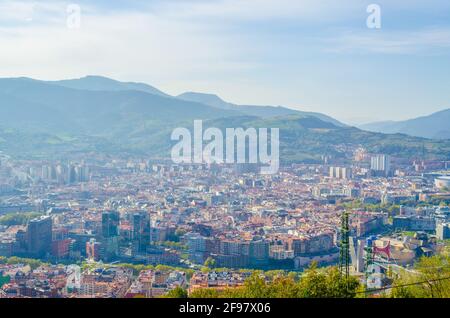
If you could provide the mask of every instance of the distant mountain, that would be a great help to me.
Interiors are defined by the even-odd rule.
[[[236,116],[241,114],[237,112],[217,109],[207,105],[177,99],[135,90],[113,90],[105,91],[68,88],[57,84],[24,78],[15,78],[11,79],[0,79],[0,114],[5,114],[0,122],[3,127],[31,131],[35,129],[40,132],[55,134],[76,132],[80,134],[102,136],[121,136],[151,127],[155,130],[172,123],[197,119],[210,119],[219,117]]]
[[[420,117],[413,119],[402,121],[387,121],[371,123],[359,126],[361,129],[375,132],[390,133],[401,133],[413,136],[435,139],[450,139],[450,109],[445,109],[447,110],[440,111],[427,116]]]
[[[244,105],[239,105],[226,102],[216,95],[212,94],[208,94],[191,92],[187,92],[177,96],[177,98],[190,101],[200,102],[217,108],[229,110],[236,110],[247,115],[261,117],[265,118],[278,116],[299,115],[318,118],[326,122],[332,123],[338,126],[344,127],[344,124],[329,116],[320,113],[300,111],[281,106],[266,106]]]
[[[64,87],[83,90],[100,91],[116,91],[133,90],[145,92],[151,94],[167,97],[171,97],[168,95],[161,91],[156,88],[144,83],[126,82],[122,82],[118,81],[108,78],[100,76],[88,76],[78,79],[73,79],[57,81],[50,81],[46,83],[59,85]]]
[[[345,126],[325,115],[298,111],[282,107],[260,106],[243,106],[227,103],[214,95],[190,93],[177,98],[153,93],[151,88],[137,84],[123,83],[99,77],[89,77],[76,80],[52,82],[40,81],[27,78],[0,78],[0,151],[16,156],[53,158],[69,153],[85,152],[124,153],[168,158],[172,143],[170,136],[175,127],[192,128],[194,119],[202,119],[205,127],[263,127],[280,129],[281,161],[286,162],[320,162],[322,155],[327,154],[344,158],[348,157],[348,147],[363,146],[372,152],[378,152],[409,158],[419,155],[424,158],[450,159],[450,140],[437,141],[397,134],[389,135],[364,131],[357,128]]]
[[[340,127],[313,117],[305,117],[298,115],[289,115],[291,116],[264,118],[253,116],[242,116],[212,119],[204,122],[202,127],[217,127],[224,131],[228,127],[280,128],[280,160],[285,163],[292,162],[320,163],[322,155],[331,155],[335,158],[348,158],[347,146],[354,147],[364,146],[371,153],[385,153],[396,157],[411,158],[419,157],[423,158],[444,159],[450,158],[450,141],[437,141],[400,134],[386,134],[363,131],[355,127]],[[170,138],[171,128],[161,131],[155,139],[149,140],[142,140],[141,148],[158,149],[159,154],[163,154],[167,157],[170,152],[171,144],[166,142]],[[185,127],[192,129],[192,122]]]
[[[226,102],[223,100],[218,96],[214,94],[201,93],[191,92],[186,92],[177,96],[176,97],[183,100],[192,101],[203,103],[217,108],[226,109],[233,109],[236,105]]]
[[[50,131],[67,130],[70,126],[75,128],[75,124],[64,114],[44,104],[23,100],[14,96],[6,95],[0,92],[0,127],[19,128],[24,132],[39,133],[44,133]]]

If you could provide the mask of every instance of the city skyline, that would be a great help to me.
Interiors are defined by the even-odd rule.
[[[284,299],[341,298],[450,298],[450,43],[450,2],[446,0],[321,0],[96,0],[0,0],[0,303],[13,303],[15,299],[56,298],[64,310],[50,310],[61,317],[72,299],[104,298],[118,305],[121,299],[153,298],[143,304],[155,311],[159,303],[165,312],[212,316],[228,313],[278,313],[280,309],[303,308],[304,300],[287,303]],[[125,312],[132,307],[119,305]]]

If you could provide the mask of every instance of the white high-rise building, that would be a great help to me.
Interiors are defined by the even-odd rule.
[[[341,179],[351,179],[352,177],[352,170],[351,168],[343,167],[330,167],[329,170],[329,176],[330,178]]]
[[[381,171],[384,175],[388,175],[390,171],[390,160],[389,156],[385,155],[377,155],[371,157],[371,170],[380,173]]]

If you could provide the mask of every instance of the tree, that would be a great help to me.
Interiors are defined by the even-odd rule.
[[[30,220],[34,218],[38,217],[42,215],[41,213],[33,212],[25,212],[21,213],[11,213],[4,215],[0,217],[0,224],[7,226],[20,225],[24,225]]]
[[[269,296],[269,291],[264,277],[258,273],[255,272],[245,281],[243,290],[244,292],[242,296],[246,298],[268,298]]]
[[[47,264],[37,259],[20,258],[14,256],[6,259],[6,264],[10,265],[21,264],[29,265],[33,270],[43,265],[47,265]]]
[[[301,279],[299,284],[300,290],[300,298],[320,298],[327,297],[327,284],[325,275],[318,270],[316,263],[312,263],[310,267],[305,271]]]
[[[202,289],[198,289],[192,292],[189,296],[189,298],[219,298],[220,296],[220,292],[215,289],[209,288],[206,288]]]
[[[214,268],[216,264],[216,260],[214,258],[210,257],[208,257],[204,263],[204,266],[210,268]]]
[[[400,210],[400,206],[398,205],[393,205],[388,208],[389,217],[390,216],[394,216],[398,214]]]
[[[268,296],[271,298],[298,298],[300,294],[300,288],[298,283],[290,276],[279,276],[274,278],[273,282],[268,286]]]
[[[341,275],[337,267],[330,267],[325,270],[326,279],[325,279],[327,287],[327,297],[336,298],[355,298],[356,292],[359,287],[360,283],[355,277],[351,276],[347,278]]]
[[[4,276],[0,275],[0,287],[1,289],[3,285],[9,283],[10,281],[10,277],[8,276]]]
[[[222,291],[198,290],[191,294],[191,297],[202,298],[215,298],[219,297],[228,298],[346,298],[355,297],[358,291],[362,291],[362,286],[355,277],[350,277],[347,281],[346,277],[342,277],[337,267],[332,267],[324,269],[318,269],[317,264],[313,263],[303,274],[299,280],[295,274],[278,271],[270,271],[269,274],[258,271],[254,271],[250,277],[245,281],[243,286],[233,288],[229,288]]]
[[[331,267],[320,270],[317,268],[317,264],[313,263],[305,272],[300,281],[300,297],[307,298],[352,298],[356,296],[356,292],[360,287],[359,281],[354,277],[350,276],[348,279],[342,276],[337,267]]]
[[[406,272],[401,273],[399,277],[394,280],[391,296],[395,298],[450,298],[450,257],[442,255],[437,255],[432,257],[422,257],[414,267],[416,273]]]
[[[182,288],[183,287],[178,286],[177,287],[171,290],[167,293],[165,297],[168,298],[188,298],[188,294],[187,290]]]

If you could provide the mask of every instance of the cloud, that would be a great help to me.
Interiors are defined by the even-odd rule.
[[[426,5],[418,0],[398,1],[350,0],[346,1],[288,0],[101,0],[96,1],[78,0],[59,1],[55,0],[0,0],[0,77],[25,76],[50,80],[97,74],[122,80],[147,82],[172,94],[177,94],[187,90],[217,93],[231,102],[292,105],[311,104],[310,111],[317,105],[326,111],[346,112],[352,103],[358,103],[365,98],[364,84],[356,77],[343,76],[343,72],[360,74],[362,64],[369,73],[374,67],[370,59],[403,54],[447,54],[449,41],[449,25],[430,27],[435,21],[429,17],[442,16],[437,8],[449,8],[448,0],[430,0],[435,5],[425,20],[410,22],[403,17],[404,12],[413,12],[415,16],[427,11]],[[380,31],[366,29],[366,5],[373,2],[380,2],[383,12],[383,27]],[[72,2],[80,4],[82,12],[80,29],[67,29],[67,5]],[[438,80],[429,80],[430,86],[438,87]],[[336,107],[343,106],[339,111],[333,110],[329,103]],[[379,84],[380,91],[386,88],[384,82]],[[391,76],[396,73],[394,60]],[[357,113],[359,108],[355,107],[350,113]],[[378,104],[370,109],[379,110]],[[433,68],[430,73],[440,71]]]
[[[342,15],[343,11],[347,10],[352,7],[348,5],[351,2],[356,3],[356,1],[349,1],[345,4],[334,1],[300,0],[295,1],[289,0],[209,0],[207,1],[165,1],[159,8],[160,12],[168,16],[190,18],[217,18],[229,20],[243,20],[250,21],[274,19],[300,19],[312,21],[321,17],[334,17]]]
[[[346,54],[355,53],[370,53],[393,54],[448,54],[448,48],[450,48],[450,28],[445,27],[443,28],[427,28],[418,30],[400,31],[389,31],[385,32],[381,30],[371,30],[355,32],[348,31],[343,33],[336,37],[330,38],[325,40],[326,45],[326,51]]]
[[[15,74],[52,78],[82,75],[94,72],[146,81],[171,79],[196,81],[215,80],[232,80],[260,67],[265,55],[276,52],[272,42],[266,38],[271,31],[264,34],[256,29],[247,28],[246,23],[258,21],[263,25],[269,19],[311,19],[321,11],[333,16],[341,6],[333,5],[334,1],[321,2],[313,0],[211,0],[107,1],[89,2],[82,0],[73,2],[80,4],[82,11],[80,30],[70,30],[66,28],[67,6],[71,1],[46,0],[42,1],[12,0],[1,0],[0,39],[2,46],[0,57],[7,65],[0,70],[0,75]]]
[[[47,24],[47,25],[58,22],[65,15],[67,6],[70,2],[51,0],[38,1],[34,0],[0,0],[0,27],[7,27],[28,26],[30,27],[39,24]]]
[[[52,7],[48,6],[43,10],[34,7],[35,18],[32,24],[24,23],[19,19],[14,27],[10,25],[0,27],[0,39],[2,46],[0,57],[4,66],[0,71],[0,76],[23,75],[50,79],[95,73],[127,79],[143,80],[156,83],[172,79],[193,81],[208,77],[212,80],[218,77],[225,77],[232,72],[250,70],[257,64],[247,60],[242,52],[246,48],[236,43],[225,33],[220,36],[195,22],[174,20],[149,12],[137,12],[133,10],[119,11],[111,11],[105,14],[98,8],[86,10],[82,5],[81,28],[72,30],[66,27],[66,7],[60,3],[51,2]],[[53,11],[54,17],[44,23],[36,18]],[[13,18],[19,18],[22,14],[18,14]]]

